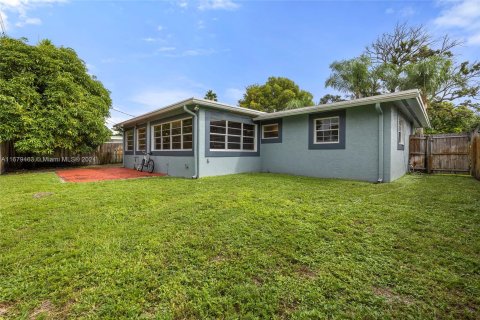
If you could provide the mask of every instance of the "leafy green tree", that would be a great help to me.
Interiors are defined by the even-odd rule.
[[[88,152],[106,140],[111,132],[105,125],[105,120],[108,116],[111,103],[109,91],[93,76],[89,75],[85,64],[77,55],[73,49],[62,47],[56,47],[48,40],[44,40],[35,46],[29,45],[26,39],[15,39],[1,36],[0,41],[0,141],[13,141],[16,151],[37,154],[50,154],[56,149],[64,149],[76,152]]]
[[[381,93],[392,92],[416,88],[421,89],[422,98],[425,103],[438,109],[431,111],[430,115],[436,117],[432,123],[435,130],[446,130],[453,127],[452,121],[459,125],[464,125],[462,131],[468,130],[470,121],[454,121],[455,117],[446,112],[442,102],[456,102],[458,106],[447,104],[459,109],[455,115],[461,114],[469,117],[471,113],[466,113],[465,108],[470,110],[474,116],[478,116],[478,109],[476,112],[471,103],[458,103],[462,101],[478,100],[480,91],[480,62],[457,61],[458,56],[452,51],[462,43],[452,40],[447,36],[437,39],[432,37],[423,26],[410,27],[405,24],[398,24],[392,32],[383,34],[367,47],[363,55],[354,59],[331,63],[332,74],[327,80],[324,86],[334,88],[349,95],[353,98],[367,97]],[[442,115],[446,118],[441,120]]]
[[[253,109],[261,111],[272,112],[301,107],[314,105],[313,96],[310,92],[300,89],[298,85],[290,79],[282,77],[269,77],[266,83],[262,85],[255,84],[247,87],[243,99],[239,100],[240,107]]]
[[[352,98],[360,98],[378,94],[380,89],[379,79],[377,69],[373,68],[371,60],[368,56],[362,55],[360,57],[348,60],[336,61],[331,64],[330,68],[332,72],[325,82],[325,87],[331,87],[337,90],[351,95]]]
[[[319,104],[322,105],[322,104],[326,104],[338,102],[345,101],[345,99],[344,99],[339,95],[326,94],[319,100]]]
[[[456,106],[451,102],[445,101],[441,102],[435,102],[431,104],[427,110],[433,128],[427,129],[427,133],[453,133],[468,132],[480,127],[480,115],[467,106],[463,104]]]
[[[217,94],[212,90],[208,90],[205,95],[204,98],[204,99],[208,100],[217,101]]]

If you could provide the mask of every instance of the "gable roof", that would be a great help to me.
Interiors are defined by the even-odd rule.
[[[270,113],[266,113],[255,118],[254,120],[265,120],[285,117],[289,116],[319,112],[329,111],[379,103],[384,103],[389,102],[393,103],[399,108],[420,127],[430,127],[429,119],[424,105],[421,98],[420,91],[416,89],[409,90],[357,99],[313,106]]]
[[[393,103],[409,118],[419,127],[430,127],[429,119],[424,105],[421,98],[420,91],[416,89],[368,97],[333,103],[300,108],[270,113],[230,105],[209,100],[201,99],[193,97],[155,110],[122,122],[115,125],[115,127],[121,127],[128,125],[135,124],[154,116],[158,116],[169,112],[181,109],[186,105],[199,105],[213,108],[218,110],[227,111],[239,114],[251,116],[254,121],[266,120],[311,113],[331,111],[335,110],[380,103]]]
[[[127,120],[114,125],[114,127],[121,127],[126,125],[138,123],[147,119],[154,116],[159,116],[166,113],[177,110],[181,109],[187,105],[199,105],[213,108],[219,110],[227,111],[254,117],[265,114],[265,112],[244,108],[239,107],[217,102],[210,100],[201,99],[192,97],[158,109]]]

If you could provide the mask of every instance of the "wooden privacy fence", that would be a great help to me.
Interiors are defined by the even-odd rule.
[[[465,134],[446,134],[424,135],[418,135],[410,136],[410,143],[409,147],[410,157],[410,168],[414,171],[423,171],[429,173],[459,173],[468,174],[471,170],[471,165],[470,134]]]
[[[480,180],[480,133],[476,132],[472,137],[471,143],[472,167],[472,174],[475,178]]]
[[[39,155],[24,154],[16,152],[12,142],[5,142],[0,145],[0,161],[2,162],[0,169],[3,167],[4,171],[11,171],[25,169],[32,169],[49,167],[93,165],[123,163],[123,142],[107,142],[101,145],[93,152],[85,154],[79,154],[64,150],[57,150],[51,155]]]

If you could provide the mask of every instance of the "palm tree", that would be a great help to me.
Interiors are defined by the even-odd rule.
[[[372,63],[369,57],[365,55],[360,56],[360,57],[349,60],[335,61],[329,67],[333,71],[325,83],[325,87],[331,87],[339,91],[349,94],[354,98],[360,98],[379,94],[380,87],[379,82],[379,74],[378,69],[372,67]]]

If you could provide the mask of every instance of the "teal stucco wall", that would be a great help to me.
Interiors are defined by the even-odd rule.
[[[244,121],[248,123],[253,123],[249,117],[240,116],[211,110],[207,108],[201,108],[199,112],[199,176],[201,177],[222,175],[249,172],[259,172],[261,169],[260,151],[257,155],[229,156],[227,152],[225,157],[217,156],[211,156],[207,155],[206,135],[208,134],[208,119],[209,115],[215,114],[219,116],[224,116],[235,121]],[[257,151],[260,147],[259,143],[257,140]],[[257,126],[257,138],[258,136],[258,124]]]
[[[166,151],[165,154],[159,155],[152,155],[150,159],[153,159],[155,164],[154,171],[157,172],[165,173],[171,176],[191,178],[194,174],[194,160],[193,153],[186,155],[179,154],[175,151]],[[161,117],[154,117],[145,122],[138,124],[137,127],[146,127],[147,147],[149,153],[152,149],[152,124],[170,121],[177,119],[191,117],[186,113],[177,111],[165,115]],[[136,151],[134,151],[124,155],[123,166],[127,168],[134,168],[143,160],[143,153]],[[137,137],[135,128],[130,128],[134,130],[134,150],[137,150]],[[125,144],[126,142],[125,136],[124,138]]]
[[[413,132],[413,125],[410,120],[405,117],[395,106],[391,105],[384,108],[385,140],[387,142],[385,145],[385,174],[384,181],[387,182],[393,181],[403,176],[408,172],[409,152],[409,137]],[[403,149],[398,147],[398,138],[397,134],[398,130],[398,122],[399,118],[404,119],[403,138],[404,144]]]
[[[346,126],[345,149],[336,149],[308,150],[308,115],[300,115],[283,118],[282,143],[261,144],[262,171],[269,172],[285,173],[308,176],[334,178],[353,179],[357,180],[376,181],[378,174],[378,116],[373,105],[346,109]]]
[[[378,114],[373,104],[345,109],[345,140],[344,147],[337,149],[315,149],[309,148],[309,119],[310,115],[306,114],[282,118],[282,139],[277,143],[260,143],[261,126],[256,122],[257,138],[257,152],[237,155],[225,151],[225,156],[210,152],[208,146],[209,118],[216,117],[249,123],[254,123],[250,117],[220,111],[200,106],[197,112],[199,124],[198,148],[199,156],[198,171],[199,177],[213,176],[249,172],[269,172],[318,177],[360,180],[375,182],[378,178],[378,166],[379,162],[378,149],[378,135],[379,129]],[[382,105],[384,120],[383,124],[384,134],[384,163],[383,180],[388,183],[402,176],[408,171],[408,138],[414,128],[411,123],[394,105]],[[190,177],[194,175],[195,159],[192,154],[165,154],[152,156],[155,162],[155,171],[179,177]],[[151,150],[151,123],[187,116],[178,112],[137,125],[147,127],[147,140],[148,150]],[[397,141],[397,126],[399,117],[404,118],[404,149],[399,151]],[[143,158],[141,154],[124,155],[124,166],[131,168]]]

